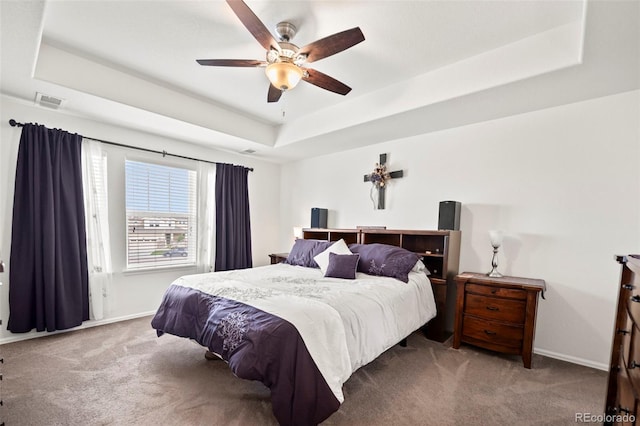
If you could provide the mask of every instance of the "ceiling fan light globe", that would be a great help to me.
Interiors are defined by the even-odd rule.
[[[294,64],[287,62],[276,62],[278,63],[273,63],[267,66],[265,72],[272,85],[277,88],[283,91],[290,90],[296,86],[303,76],[303,70]]]
[[[300,66],[301,66],[306,62],[307,56],[306,54],[296,54],[293,61],[295,65]]]
[[[279,54],[277,51],[273,50],[269,50],[266,55],[266,58],[267,62],[271,64],[272,63],[278,62],[279,58]]]

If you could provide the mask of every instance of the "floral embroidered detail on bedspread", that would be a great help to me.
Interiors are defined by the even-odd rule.
[[[235,271],[234,281],[241,280],[253,286],[229,286],[229,276],[218,275],[201,278],[199,289],[208,293],[221,297],[246,303],[278,296],[295,296],[306,298],[319,299],[328,294],[339,290],[326,285],[326,280],[306,277],[296,277],[281,275],[263,277],[256,281],[244,276],[241,271]],[[188,281],[179,277],[173,284],[189,286]],[[270,284],[281,284],[281,288],[270,286]]]
[[[221,320],[218,328],[216,332],[218,336],[223,337],[223,349],[226,351],[233,351],[239,346],[247,330],[246,327],[248,319],[248,315],[238,312],[232,312]]]
[[[329,287],[323,286],[308,287],[296,285],[291,288],[290,293],[297,296],[311,298],[320,298],[327,293],[328,293],[332,290]]]
[[[300,277],[282,276],[274,276],[272,277],[268,277],[264,280],[273,283],[296,284],[301,285],[314,286],[318,284],[319,280],[311,278]]]
[[[252,300],[268,298],[281,293],[273,289],[262,287],[252,287],[248,288],[232,287],[218,287],[216,290],[216,296],[222,297],[233,300],[244,302]]]

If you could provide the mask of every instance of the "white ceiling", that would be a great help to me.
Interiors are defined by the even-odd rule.
[[[66,99],[64,112],[231,151],[256,150],[255,156],[281,161],[351,148],[454,126],[639,88],[639,2],[634,0],[585,2],[580,0],[562,1],[245,1],[270,30],[280,21],[288,20],[299,28],[293,42],[301,46],[343,30],[359,26],[367,39],[350,49],[309,65],[354,88],[345,98],[303,82],[273,105],[266,102],[268,82],[262,68],[201,67],[194,59],[264,59],[264,50],[223,1],[103,1],[1,1],[2,62],[0,88],[2,94],[33,101],[36,90]]]

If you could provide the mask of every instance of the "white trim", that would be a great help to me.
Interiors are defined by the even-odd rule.
[[[28,333],[20,334],[0,339],[0,345],[26,340],[74,331],[112,323],[154,315],[156,311],[152,311],[118,317],[94,321],[90,320],[77,327],[65,330],[61,330],[50,332],[38,332],[32,331]]]
[[[533,352],[537,354],[556,359],[596,369],[605,371],[609,371],[609,365],[581,358],[563,354],[547,350],[535,348]]]
[[[134,268],[126,268],[122,270],[122,275],[129,275],[149,273],[154,273],[172,271],[187,270],[192,269],[196,274],[197,270],[196,271],[197,266],[195,262],[192,264],[173,265],[161,266],[157,266]]]

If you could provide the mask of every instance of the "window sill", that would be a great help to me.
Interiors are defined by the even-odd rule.
[[[178,271],[193,271],[197,270],[197,265],[193,264],[187,265],[180,265],[162,266],[143,268],[138,268],[126,269],[122,270],[122,275],[132,275],[154,273],[158,273]]]

